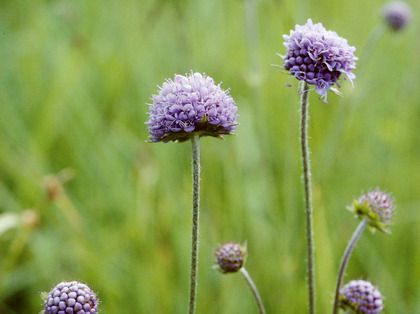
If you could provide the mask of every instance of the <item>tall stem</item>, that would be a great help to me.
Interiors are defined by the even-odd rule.
[[[308,98],[309,92],[307,83],[304,83],[301,93],[301,113],[300,136],[303,175],[304,183],[305,209],[306,233],[307,255],[307,277],[309,314],[315,314],[315,276],[314,253],[313,228],[312,210],[312,200],[311,177],[309,154],[307,129],[308,125],[308,105],[309,107]]]
[[[191,257],[190,280],[190,285],[189,304],[188,313],[191,314],[195,313],[197,282],[198,254],[198,245],[199,223],[199,201],[200,179],[200,160],[199,137],[198,135],[194,135],[191,140],[192,142],[192,226],[191,249]]]
[[[240,270],[242,274],[250,288],[253,294],[258,306],[259,312],[260,314],[264,314],[266,313],[260,296],[258,290],[255,285],[252,279],[249,274],[245,268],[246,267],[242,267]]]
[[[341,261],[337,278],[337,282],[336,284],[334,304],[333,310],[333,314],[338,314],[339,292],[341,284],[345,271],[348,261],[356,243],[362,233],[366,227],[367,223],[366,219],[363,219],[358,226],[352,236],[345,250]]]

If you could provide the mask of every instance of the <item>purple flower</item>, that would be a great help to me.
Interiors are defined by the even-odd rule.
[[[237,244],[232,242],[227,242],[219,247],[219,248],[215,250],[215,256],[217,260],[218,268],[222,273],[233,273],[239,271],[243,267],[247,254],[246,245]]]
[[[394,213],[395,208],[394,204],[394,200],[391,195],[381,191],[378,188],[374,190],[360,196],[357,200],[353,200],[353,206],[349,206],[348,209],[356,214],[359,218],[363,219],[367,219],[368,223],[372,228],[377,229],[383,232],[388,233],[390,232],[386,229],[391,223],[391,219]]]
[[[76,281],[70,282],[61,282],[49,292],[44,301],[44,310],[40,312],[44,314],[55,313],[61,314],[72,313],[85,314],[91,313],[91,314],[99,312],[97,306],[98,302],[96,295],[86,284]]]
[[[349,309],[353,310],[356,314],[373,314],[380,313],[383,308],[383,303],[381,294],[377,288],[367,281],[361,280],[353,280],[346,284],[340,291],[340,306],[344,309]]]
[[[305,25],[296,25],[295,30],[291,30],[290,35],[282,35],[285,41],[283,44],[287,50],[284,60],[284,68],[290,72],[294,77],[311,85],[315,85],[315,90],[322,98],[326,96],[327,91],[335,84],[340,87],[337,82],[341,75],[344,74],[351,80],[356,77],[351,71],[356,68],[354,61],[358,59],[354,56],[355,47],[349,46],[346,39],[338,36],[335,32],[326,30],[321,23],[315,24],[309,18]]]
[[[391,1],[387,3],[382,7],[382,15],[385,21],[394,31],[398,31],[404,27],[409,21],[411,19],[412,11],[411,7],[406,3],[402,1]]]
[[[151,142],[164,142],[175,141],[182,142],[191,138],[194,133],[200,136],[211,136],[220,138],[224,135],[230,134],[237,128],[236,116],[237,108],[233,99],[229,94],[229,90],[223,91],[220,86],[222,84],[215,85],[214,80],[204,74],[190,72],[192,74],[184,76],[180,75],[175,75],[174,80],[167,79],[159,89],[158,94],[152,96],[153,104],[150,104],[149,121],[146,122],[150,135]]]

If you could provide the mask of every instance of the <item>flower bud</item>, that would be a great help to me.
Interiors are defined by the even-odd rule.
[[[232,242],[227,242],[219,247],[219,248],[215,250],[215,256],[217,260],[218,268],[222,273],[233,273],[239,271],[243,266],[245,262],[247,254],[246,245],[237,244]]]
[[[385,4],[382,8],[382,15],[386,23],[389,27],[395,31],[398,31],[404,28],[406,24],[410,21],[412,14],[412,10],[410,6],[406,3],[402,1],[392,1]]]
[[[383,232],[388,233],[387,227],[391,224],[391,219],[394,213],[395,207],[393,204],[394,200],[390,195],[382,191],[381,192],[378,188],[373,191],[363,194],[357,199],[353,201],[353,205],[348,207],[349,210],[353,212],[361,219],[367,219],[367,221],[372,230],[377,229]]]
[[[76,281],[70,282],[61,282],[48,293],[44,300],[44,310],[40,312],[44,314],[56,313],[60,314],[71,313],[88,313],[93,314],[98,312],[98,300],[95,293],[86,284]]]
[[[345,310],[349,309],[353,311],[358,314],[376,314],[381,312],[383,308],[383,302],[381,294],[377,288],[367,281],[361,280],[353,280],[348,283],[340,290],[340,294],[339,298],[340,306]]]
[[[25,228],[30,230],[34,229],[38,226],[40,222],[40,218],[38,212],[32,209],[26,209],[26,210],[22,212],[21,219],[22,224],[24,227]]]

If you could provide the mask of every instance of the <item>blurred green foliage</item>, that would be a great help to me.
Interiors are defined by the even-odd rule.
[[[345,208],[362,191],[377,187],[393,192],[398,207],[391,235],[364,233],[351,259],[345,281],[358,278],[371,280],[385,295],[386,313],[420,313],[420,157],[420,24],[416,13],[411,24],[399,34],[384,29],[378,12],[384,1],[356,1],[194,0],[118,1],[106,0],[44,1],[2,0],[0,4],[0,221],[0,313],[35,313],[42,309],[38,292],[48,290],[63,279],[85,280],[100,296],[103,313],[183,313],[187,309],[191,210],[190,143],[148,144],[146,104],[166,78],[192,70],[206,73],[231,91],[239,109],[237,136],[228,136],[223,142],[209,137],[201,140],[202,170],[201,216],[197,311],[201,313],[256,313],[256,305],[240,275],[221,275],[213,269],[213,248],[225,241],[248,242],[247,268],[259,289],[268,313],[305,313],[306,304],[304,222],[298,132],[298,103],[297,82],[290,78],[291,88],[284,87],[288,75],[279,73],[271,64],[282,64],[276,53],[284,54],[282,35],[309,17],[347,38],[359,58],[354,89],[348,81],[342,84],[343,99],[330,93],[328,106],[311,94],[310,140],[313,175],[318,312],[326,313],[331,310],[335,278],[342,252],[357,223]],[[373,32],[385,31],[375,44],[372,40]],[[420,2],[411,1],[414,11],[419,12]]]

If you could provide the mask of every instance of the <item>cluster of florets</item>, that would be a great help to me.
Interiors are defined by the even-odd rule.
[[[40,313],[47,314],[53,313],[64,314],[70,313],[85,314],[93,314],[98,312],[98,306],[97,308],[98,301],[95,294],[86,284],[76,281],[69,282],[64,282],[60,283],[50,291],[44,300],[44,310]]]
[[[359,218],[363,219],[367,219],[368,224],[373,228],[379,230],[383,232],[390,233],[386,228],[391,224],[391,219],[393,215],[395,210],[394,201],[390,194],[380,191],[378,188],[374,190],[362,195],[357,199],[353,200],[353,205],[348,207],[348,209],[356,214]]]
[[[322,97],[326,98],[326,93],[335,83],[339,86],[337,82],[341,75],[344,74],[351,80],[356,77],[352,72],[355,67],[355,60],[358,60],[354,55],[355,47],[349,46],[346,39],[338,36],[336,32],[326,30],[321,23],[315,24],[309,18],[305,25],[296,25],[295,30],[291,30],[290,35],[282,35],[285,41],[283,44],[287,50],[286,55],[283,56],[285,69],[298,80],[303,81],[311,85],[315,85],[315,91]]]
[[[237,108],[233,99],[229,94],[229,90],[225,91],[221,89],[220,84],[215,85],[214,80],[204,74],[190,72],[192,74],[184,76],[180,75],[175,75],[174,80],[168,79],[159,89],[158,94],[152,96],[153,104],[150,104],[149,121],[146,122],[150,135],[151,142],[162,142],[175,141],[182,142],[190,139],[192,135],[220,137],[232,133],[237,127],[236,116]]]
[[[237,244],[232,242],[229,242],[222,245],[217,249],[215,251],[215,256],[217,260],[218,269],[223,273],[233,273],[239,271],[243,266],[246,259],[247,254],[246,245]]]
[[[346,284],[340,291],[340,306],[344,309],[350,309],[358,314],[376,314],[381,312],[383,308],[383,303],[381,294],[378,289],[369,282],[362,280],[353,280]]]
[[[381,12],[384,19],[388,26],[392,28],[394,31],[398,31],[402,29],[411,19],[412,11],[411,7],[406,3],[402,1],[391,1],[384,5]]]

